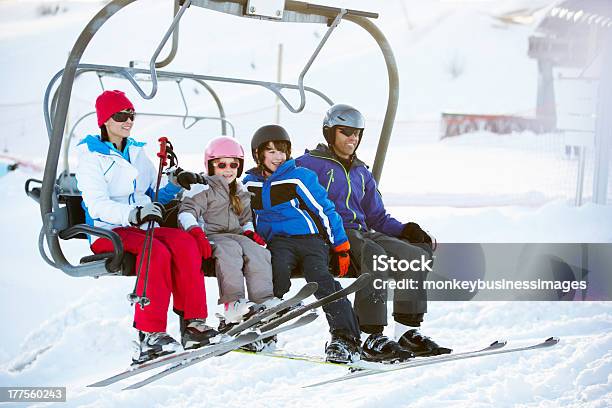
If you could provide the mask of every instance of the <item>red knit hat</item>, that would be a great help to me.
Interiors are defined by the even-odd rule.
[[[97,115],[98,125],[100,127],[114,114],[123,110],[129,109],[134,110],[134,107],[131,101],[126,97],[124,92],[117,90],[110,91],[104,91],[96,100],[95,106]]]

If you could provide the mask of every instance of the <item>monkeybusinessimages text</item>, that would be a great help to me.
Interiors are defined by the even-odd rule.
[[[477,279],[473,280],[464,280],[452,279],[435,281],[431,280],[422,280],[411,278],[407,278],[392,280],[377,278],[372,281],[375,289],[408,290],[461,290],[475,292],[482,290],[560,290],[565,293],[575,290],[587,290],[587,281],[564,281],[536,279],[532,280],[510,280],[506,279],[492,280]],[[373,272],[417,272],[422,273],[433,272],[433,262],[436,256],[429,258],[423,255],[419,258],[408,261],[403,259],[398,260],[391,256],[383,255],[373,255]]]

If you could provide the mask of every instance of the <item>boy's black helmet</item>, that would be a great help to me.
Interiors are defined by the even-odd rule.
[[[257,164],[257,158],[256,151],[258,147],[265,143],[272,141],[287,141],[291,147],[291,141],[288,133],[282,126],[278,125],[265,125],[267,126],[260,127],[254,134],[251,140],[251,149],[253,158]]]

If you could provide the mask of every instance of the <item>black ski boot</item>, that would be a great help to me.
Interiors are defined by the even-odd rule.
[[[360,342],[352,337],[337,333],[332,333],[332,337],[330,342],[326,344],[325,354],[326,352],[326,361],[329,362],[344,364],[359,361],[361,357],[361,349]]]
[[[164,355],[170,354],[178,351],[182,351],[183,347],[178,342],[165,332],[153,332],[151,333],[139,331],[139,342],[137,346],[138,348],[132,358],[132,365],[137,365]]]
[[[417,329],[411,329],[404,333],[399,340],[399,345],[413,352],[417,356],[432,356],[451,353],[452,349],[440,346],[428,337],[421,335]]]
[[[181,326],[182,330],[181,335],[181,340],[182,344],[185,349],[193,349],[205,346],[211,343],[211,339],[219,334],[217,330],[205,324],[205,319],[190,319],[185,321]]]
[[[403,362],[415,357],[415,354],[408,349],[402,346],[395,341],[380,333],[373,333],[364,341],[363,348],[363,354],[366,360],[371,361],[390,363]]]
[[[268,337],[240,347],[240,349],[251,352],[260,352],[264,350],[274,348],[278,340],[276,335]]]

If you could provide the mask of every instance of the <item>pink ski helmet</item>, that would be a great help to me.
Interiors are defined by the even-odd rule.
[[[238,141],[231,137],[225,136],[221,136],[211,140],[206,147],[205,152],[205,159],[204,157],[205,166],[209,175],[215,174],[212,165],[212,160],[219,158],[227,157],[239,159],[240,165],[237,173],[237,177],[240,177],[242,173],[244,164],[244,150]]]

